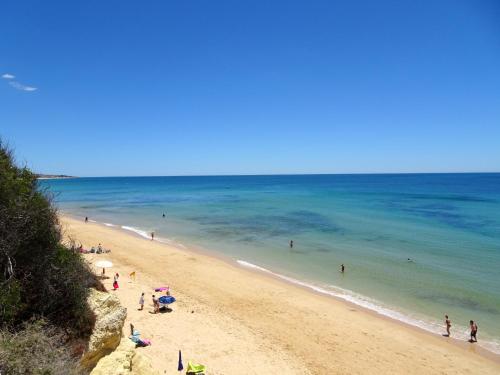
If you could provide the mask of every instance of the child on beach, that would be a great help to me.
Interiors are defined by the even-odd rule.
[[[117,272],[114,277],[113,287],[115,291],[116,290],[119,288],[118,281],[119,275]]]
[[[143,310],[144,302],[144,291],[141,295],[139,300],[140,308],[139,310]]]

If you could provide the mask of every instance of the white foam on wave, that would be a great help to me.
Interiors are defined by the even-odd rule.
[[[138,229],[133,227],[125,226],[121,226],[122,229],[130,231],[135,233],[145,238],[150,238],[150,234],[143,230]]]
[[[106,226],[111,227],[115,227],[115,225],[110,223],[104,223],[106,222],[102,223]]]
[[[442,322],[433,321],[411,316],[384,306],[380,302],[354,292],[331,285],[321,286],[309,283],[287,276],[277,273],[265,268],[243,260],[237,260],[238,265],[265,273],[299,286],[307,288],[319,293],[341,299],[370,310],[382,315],[425,330],[435,334],[442,334],[444,330]],[[482,347],[496,354],[500,354],[500,341],[494,339],[489,341],[482,341],[478,343]],[[461,327],[454,325],[453,338],[461,340],[467,340],[469,336],[467,327]]]

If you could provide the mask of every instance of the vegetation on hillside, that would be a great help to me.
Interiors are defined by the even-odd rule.
[[[79,254],[72,252],[60,243],[61,233],[55,208],[46,193],[39,188],[35,174],[25,167],[18,167],[15,163],[11,152],[0,141],[0,348],[0,372],[12,374],[59,374],[57,361],[49,361],[45,346],[52,347],[60,358],[71,358],[72,343],[86,338],[91,333],[95,319],[86,302],[89,287],[97,287],[99,283]],[[17,359],[25,362],[26,366],[34,365],[32,372],[17,371],[12,361],[19,356],[25,357]],[[45,366],[43,371],[36,370],[39,363]]]

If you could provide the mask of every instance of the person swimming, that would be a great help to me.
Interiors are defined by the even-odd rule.
[[[294,242],[293,244],[293,240],[290,240],[289,244],[290,248],[293,248]]]

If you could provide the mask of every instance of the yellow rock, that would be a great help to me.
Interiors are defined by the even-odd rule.
[[[93,368],[101,358],[109,354],[119,346],[122,334],[122,329],[127,313],[126,308],[122,307],[117,297],[109,293],[100,292],[92,288],[88,300],[90,307],[96,316],[96,320],[94,328],[86,349],[81,360],[82,366],[89,369]]]
[[[115,351],[100,360],[90,374],[91,375],[159,375],[159,373],[153,369],[149,362],[149,360],[135,349],[135,345],[129,339],[123,339]]]

